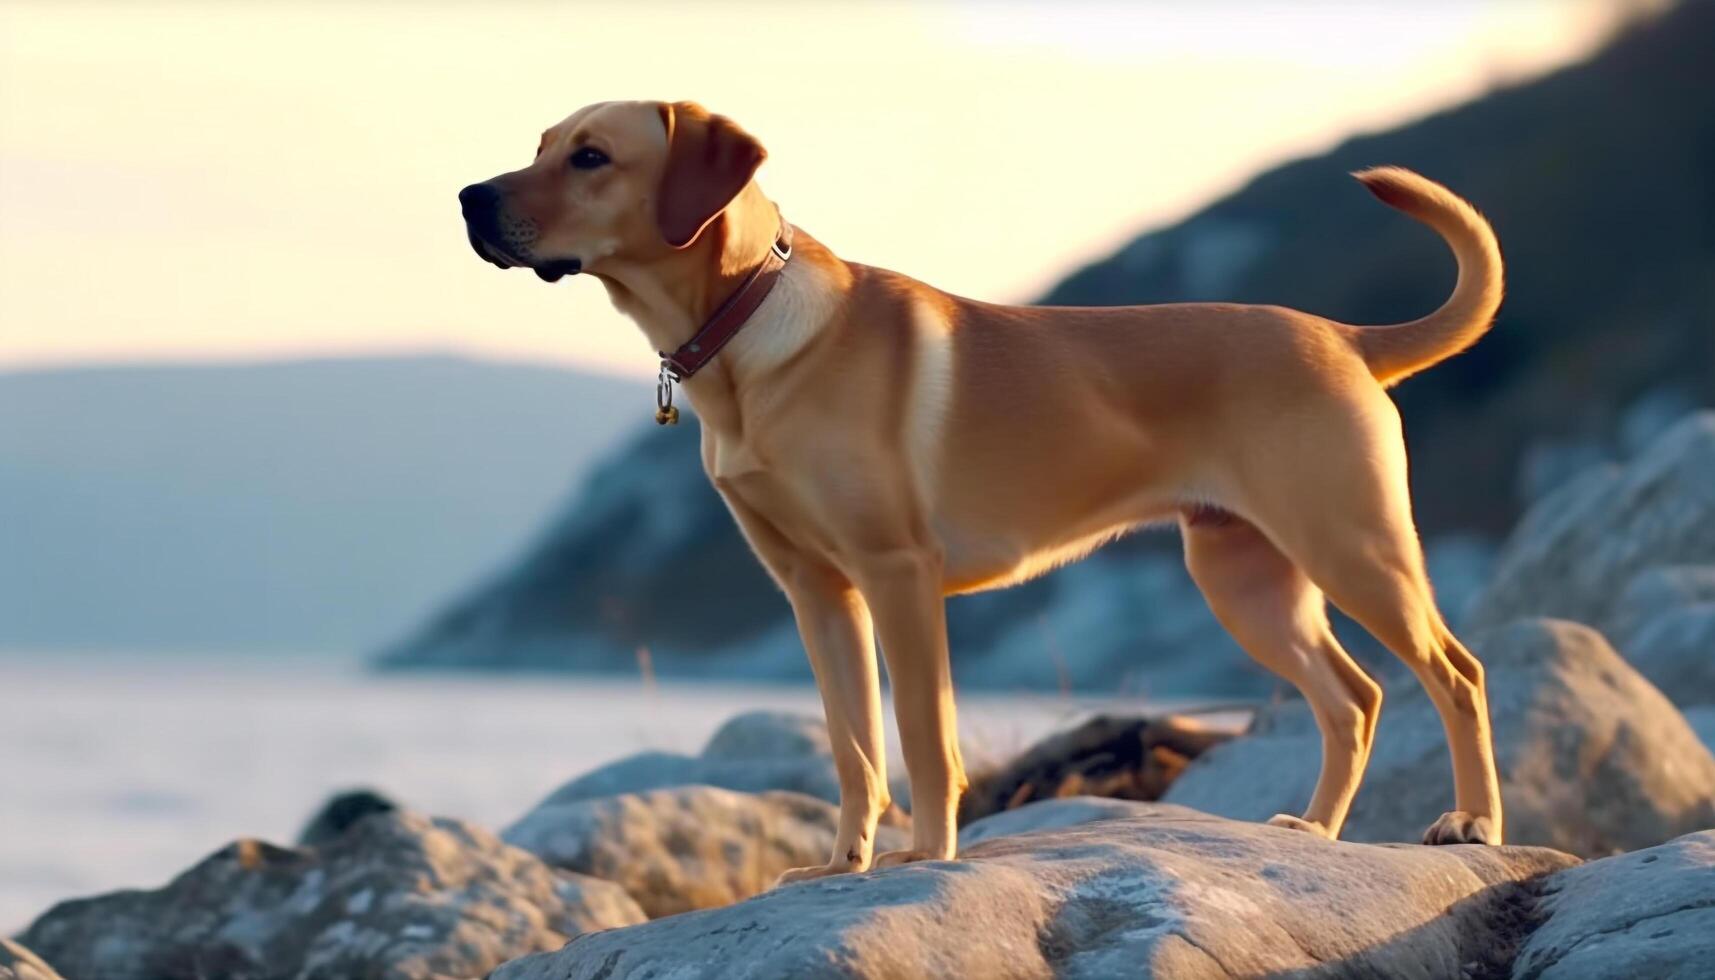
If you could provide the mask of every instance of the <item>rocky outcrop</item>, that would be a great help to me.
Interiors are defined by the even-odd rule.
[[[17,942],[0,937],[0,980],[62,980],[61,975],[39,957]]]
[[[1110,819],[1120,819],[1166,811],[1141,809],[1132,801],[1104,797],[1078,796],[1036,802],[993,814],[964,826],[959,833],[959,846],[961,855],[974,845],[991,839],[1059,829]]]
[[[1506,810],[1506,836],[1510,843],[1547,845],[1589,857],[1650,846],[1684,833],[1715,826],[1715,761],[1676,709],[1587,626],[1550,620],[1526,620],[1471,638],[1471,645],[1486,667],[1495,746]],[[1452,781],[1442,727],[1423,689],[1408,677],[1389,685],[1368,774],[1355,800],[1342,837],[1358,841],[1415,841],[1431,820],[1452,806]],[[1260,821],[1277,812],[1300,813],[1308,801],[1320,766],[1320,740],[1309,712],[1297,701],[1262,710],[1249,735],[1216,748],[1190,766],[1163,799],[1230,817]]]
[[[728,904],[768,889],[785,869],[825,864],[832,853],[838,815],[836,806],[803,794],[778,791],[749,794],[708,786],[692,786],[566,802],[546,801],[505,832],[504,839],[535,854],[551,865],[610,880],[624,887],[651,918]],[[882,827],[878,833],[877,851],[908,846],[908,837],[895,827]]]
[[[337,793],[331,797],[300,831],[297,843],[301,846],[323,845],[342,835],[360,821],[373,814],[398,811],[398,803],[375,791],[364,788]]]
[[[1630,579],[1620,594],[1615,612],[1609,619],[1608,636],[1619,649],[1629,651],[1634,639],[1654,622],[1686,607],[1715,603],[1715,560],[1705,565],[1659,565],[1646,568]]]
[[[1284,973],[1323,977],[1452,977],[1502,970],[1519,938],[1517,909],[1530,898],[1532,880],[1577,863],[1567,855],[1535,848],[1380,846],[1337,843],[1291,830],[1230,821],[1163,804],[1070,800],[1043,802],[990,819],[1014,821],[1039,812],[1038,825],[1054,825],[1053,808],[1099,819],[972,844],[957,862],[928,862],[787,886],[730,907],[666,918],[646,925],[581,937],[559,952],[526,957],[495,972],[494,980],[672,977],[1113,977],[1193,978]]]
[[[782,789],[838,803],[839,790],[824,722],[813,717],[776,712],[752,712],[736,716],[721,727],[697,756],[658,751],[641,752],[598,768],[563,785],[543,802],[543,808],[618,795],[702,784],[747,793]]]
[[[1704,705],[1687,709],[1683,714],[1691,729],[1711,752],[1715,754],[1715,705]]]
[[[185,980],[216,976],[241,980],[279,977],[405,980],[476,976],[513,957],[558,947],[579,933],[643,921],[642,913],[617,885],[554,871],[523,850],[505,845],[491,833],[456,820],[434,819],[402,811],[368,816],[322,846],[286,849],[255,840],[235,841],[157,890],[120,892],[60,903],[32,924],[19,939],[57,967],[68,980]]]
[[[1558,873],[1545,882],[1535,914],[1541,921],[1519,951],[1512,976],[1518,980],[1572,980],[1596,977],[1696,980],[1710,976],[1715,963],[1715,830],[1682,837],[1664,845],[1595,862]]]
[[[1048,736],[1006,764],[971,776],[971,784],[959,803],[961,824],[1038,800],[1084,795],[1144,801],[1158,800],[1191,760],[1232,737],[1232,732],[1211,729],[1195,719],[1175,716],[1156,718],[1103,716],[1094,717],[1071,729]]]
[[[1491,586],[1475,600],[1466,623],[1469,628],[1492,627],[1523,616],[1550,616],[1586,623],[1623,641],[1638,629],[1637,616],[1628,613],[1627,598],[1650,594],[1673,589],[1675,585],[1649,581],[1634,585],[1640,574],[1658,567],[1715,565],[1715,412],[1700,412],[1677,423],[1625,467],[1605,466],[1589,470],[1534,506],[1509,537],[1497,561]],[[1694,573],[1676,586],[1692,597],[1701,590]]]
[[[1639,628],[1623,648],[1627,661],[1679,705],[1715,705],[1715,602],[1703,602],[1675,608]]]

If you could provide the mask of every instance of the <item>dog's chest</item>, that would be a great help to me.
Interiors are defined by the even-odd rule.
[[[712,483],[733,510],[742,517],[748,515],[767,526],[797,549],[825,551],[836,536],[823,524],[824,509],[816,505],[817,488],[804,478],[790,458],[785,460],[749,445],[741,439],[715,436],[704,446],[704,468]],[[748,536],[753,528],[744,526]]]

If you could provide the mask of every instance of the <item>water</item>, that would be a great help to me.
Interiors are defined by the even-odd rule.
[[[636,681],[566,677],[369,675],[353,662],[323,659],[247,660],[149,656],[0,656],[0,935],[20,928],[56,901],[126,887],[154,888],[234,838],[249,835],[287,844],[331,792],[355,786],[372,786],[412,808],[502,828],[563,782],[608,761],[644,749],[696,752],[720,723],[738,711],[757,708],[821,711],[814,689],[703,683],[647,687]],[[971,765],[1003,758],[1095,709],[1140,711],[1142,703],[1027,696],[961,696],[961,730]],[[897,737],[889,734],[896,767]]]

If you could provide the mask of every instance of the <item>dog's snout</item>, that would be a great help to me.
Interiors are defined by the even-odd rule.
[[[468,215],[492,212],[498,205],[500,198],[500,191],[490,183],[483,182],[467,186],[459,192],[459,199],[464,215]]]

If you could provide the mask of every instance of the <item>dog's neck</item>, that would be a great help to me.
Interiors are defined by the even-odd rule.
[[[604,284],[615,307],[634,320],[656,351],[674,352],[694,335],[726,299],[734,293],[769,252],[779,228],[779,212],[752,181],[690,246],[648,263],[618,263],[594,273]]]

